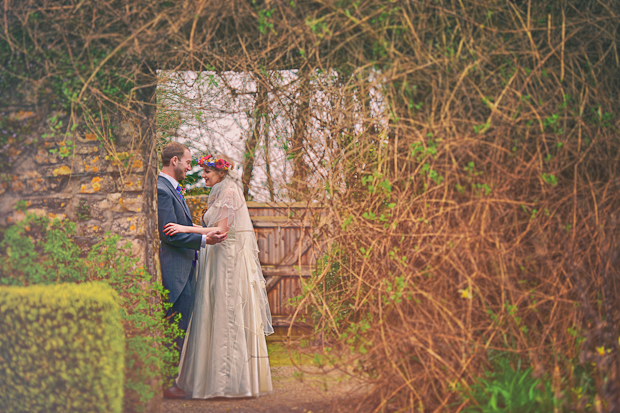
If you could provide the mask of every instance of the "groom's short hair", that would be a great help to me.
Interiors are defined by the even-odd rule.
[[[179,160],[183,157],[185,151],[190,150],[186,146],[177,142],[170,142],[163,147],[161,152],[162,166],[169,166],[172,158],[176,156]]]

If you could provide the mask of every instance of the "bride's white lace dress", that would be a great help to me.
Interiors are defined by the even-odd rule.
[[[200,251],[198,263],[196,290],[190,321],[181,356],[177,385],[193,398],[232,397],[255,397],[272,391],[272,385],[265,336],[273,332],[264,279],[258,258],[257,243],[240,183],[233,174],[227,176],[212,188],[209,198],[209,207],[202,219],[202,226],[214,227],[225,218],[230,229],[226,240],[220,244],[208,245]]]

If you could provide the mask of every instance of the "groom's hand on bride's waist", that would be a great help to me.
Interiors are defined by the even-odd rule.
[[[206,243],[210,245],[213,245],[219,243],[223,241],[227,238],[227,233],[222,233],[219,231],[212,231],[206,235],[207,237]]]

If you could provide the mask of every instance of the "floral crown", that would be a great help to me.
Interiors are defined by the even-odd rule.
[[[227,170],[232,167],[230,163],[223,159],[217,159],[213,157],[213,156],[209,154],[200,158],[200,159],[196,160],[197,164],[203,167],[205,166],[213,168],[220,170]]]

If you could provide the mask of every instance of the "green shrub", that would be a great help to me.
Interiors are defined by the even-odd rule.
[[[121,305],[126,311],[123,312],[123,323],[125,327],[126,343],[126,356],[125,411],[142,411],[146,402],[155,396],[153,381],[166,377],[174,376],[178,367],[178,351],[169,347],[174,337],[179,335],[178,323],[170,324],[165,318],[165,310],[170,304],[160,302],[160,298],[167,293],[159,283],[151,283],[151,275],[137,263],[137,259],[131,257],[131,243],[126,243],[120,247],[120,236],[109,236],[93,247],[86,258],[81,261],[88,269],[88,279],[105,281],[119,293]]]
[[[178,361],[178,351],[167,346],[179,332],[177,324],[170,324],[164,318],[166,308],[169,304],[161,304],[161,298],[166,292],[160,284],[151,282],[151,276],[131,254],[131,243],[122,244],[120,236],[107,234],[101,242],[84,252],[74,243],[75,224],[69,221],[51,221],[46,217],[39,217],[29,214],[26,218],[7,229],[0,244],[0,285],[22,286],[68,282],[100,281],[106,283],[118,293],[118,301],[123,309],[122,320],[125,332],[125,363],[124,412],[143,411],[147,402],[155,396],[154,384],[163,377],[170,377],[176,372]]]
[[[3,258],[0,263],[0,285],[26,286],[36,284],[49,284],[59,282],[78,282],[86,279],[86,268],[78,258],[81,251],[71,238],[75,233],[75,224],[56,220],[52,222],[46,217],[40,217],[29,214],[27,218],[6,230],[0,248]]]
[[[500,354],[492,363],[492,371],[485,371],[485,377],[477,378],[471,386],[460,384],[456,387],[464,400],[469,400],[469,406],[462,411],[473,413],[529,413],[552,412],[558,403],[553,395],[548,381],[535,378],[531,375],[532,368],[522,369],[520,358],[512,362],[516,365],[516,369],[511,365],[510,357]]]
[[[50,286],[12,287],[0,287],[0,392],[0,405],[4,412],[121,412],[123,397],[124,353],[124,337],[117,294],[108,286],[103,283],[85,283],[81,284],[61,284]]]

